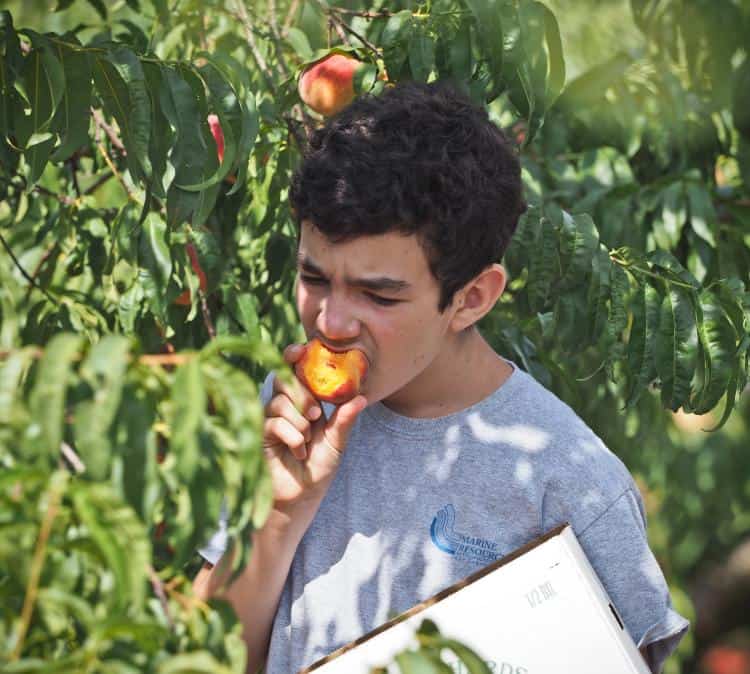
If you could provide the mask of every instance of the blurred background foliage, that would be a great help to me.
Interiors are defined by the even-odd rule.
[[[322,121],[298,99],[296,78],[303,67],[334,47],[349,50],[367,65],[357,91],[382,91],[383,80],[453,78],[520,144],[529,209],[505,261],[511,273],[511,287],[481,327],[491,343],[567,401],[635,473],[647,504],[650,539],[680,610],[694,626],[666,667],[666,673],[750,673],[750,459],[747,450],[750,405],[746,391],[750,319],[750,4],[747,0],[451,1],[379,3],[271,0],[257,3],[178,0],[15,0],[2,4],[3,138],[0,142],[0,498],[0,655],[13,671],[82,671],[243,671],[239,633],[227,605],[195,606],[186,580],[195,569],[194,548],[211,531],[223,496],[228,499],[231,535],[246,558],[249,530],[262,523],[268,504],[267,481],[260,455],[257,386],[287,343],[304,340],[293,303],[296,232],[285,194],[308,130]],[[218,115],[224,134],[223,157],[218,156],[207,115]]]

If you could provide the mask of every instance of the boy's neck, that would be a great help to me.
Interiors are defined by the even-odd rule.
[[[414,418],[437,418],[458,412],[483,400],[501,386],[512,373],[513,368],[493,350],[475,327],[464,337],[442,351],[428,368],[405,387],[381,402],[396,414]]]

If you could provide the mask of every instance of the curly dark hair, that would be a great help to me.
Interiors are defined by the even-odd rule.
[[[438,309],[441,313],[449,306],[455,293],[490,264],[501,260],[526,206],[522,194],[520,163],[514,146],[483,110],[446,82],[406,82],[386,89],[379,95],[363,95],[312,133],[302,161],[293,176],[288,197],[298,226],[307,219],[333,242],[342,242],[363,235],[376,235],[392,231],[416,235],[426,254],[431,271],[441,287]]]

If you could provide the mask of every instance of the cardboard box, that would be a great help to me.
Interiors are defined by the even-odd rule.
[[[369,674],[372,667],[385,667],[403,650],[417,647],[415,632],[424,619],[429,618],[438,626],[442,635],[462,642],[472,648],[487,662],[494,674],[650,674],[650,670],[624,626],[570,526],[562,525],[414,607],[303,670],[298,674]],[[457,673],[466,671],[459,661],[445,660]],[[392,666],[388,672],[399,671]]]

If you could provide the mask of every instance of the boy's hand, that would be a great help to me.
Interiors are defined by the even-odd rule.
[[[336,408],[330,419],[325,418],[321,405],[296,378],[289,386],[275,376],[272,398],[264,409],[265,416],[263,444],[272,479],[275,509],[289,513],[297,506],[307,504],[315,507],[324,496],[337,470],[352,428],[358,415],[368,404],[362,394]],[[304,350],[303,345],[292,344],[284,350],[284,358],[292,367],[302,355]]]

